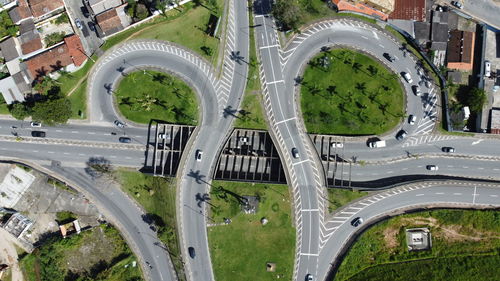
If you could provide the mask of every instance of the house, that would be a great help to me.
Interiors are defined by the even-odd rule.
[[[88,2],[88,6],[95,16],[103,12],[114,8],[119,6],[123,4],[121,0],[89,0]]]
[[[23,21],[25,20],[33,17],[31,10],[28,5],[27,1],[25,0],[19,0],[17,1],[18,5],[9,11],[9,15],[12,20],[14,24],[19,24]]]
[[[82,43],[77,35],[73,35],[68,37],[64,38],[64,44],[58,45],[44,52],[31,57],[24,62],[31,77],[31,81],[36,80],[50,73],[70,65],[79,66],[87,59],[82,51]]]
[[[119,31],[123,30],[126,26],[130,25],[131,20],[124,10],[127,5],[128,4],[124,4],[120,6],[110,10],[108,10],[96,16],[95,18],[98,25],[98,30],[100,37],[108,36]]]
[[[16,38],[12,37],[9,38],[1,42],[0,43],[0,48],[2,52],[5,62],[8,62],[18,58],[20,54],[19,55],[20,51],[18,48],[18,43]]]
[[[448,45],[447,56],[447,67],[450,69],[455,69],[459,70],[468,71],[472,70],[473,65],[475,33],[473,32],[457,30],[450,31],[450,37]]]
[[[78,221],[78,220],[75,219],[74,221],[61,225],[59,225],[60,231],[63,238],[65,238],[70,235],[75,233],[78,234],[81,232],[81,227]]]
[[[24,102],[24,97],[23,93],[19,90],[15,81],[12,76],[10,76],[1,80],[0,81],[0,92],[2,95],[4,99],[7,104],[11,104],[15,102]]]
[[[27,19],[21,23],[19,31],[20,35],[18,36],[18,40],[20,44],[23,56],[40,49],[42,48],[42,42],[39,34],[35,27],[33,19]]]
[[[492,107],[491,112],[490,132],[492,134],[500,134],[500,108],[493,108]]]
[[[331,0],[334,5],[340,11],[349,11],[361,13],[371,16],[379,18],[382,20],[388,20],[388,15],[394,11],[394,0]]]
[[[31,11],[34,17],[38,19],[42,19],[52,14],[56,11],[58,10],[62,10],[64,8],[64,4],[63,0],[28,0]]]
[[[389,14],[389,19],[406,20],[416,21],[421,22],[426,22],[426,0],[394,0],[394,8],[393,12]]]
[[[33,226],[33,222],[28,218],[20,213],[14,213],[8,220],[3,227],[6,230],[11,234],[17,238],[21,237],[24,233],[25,233]]]

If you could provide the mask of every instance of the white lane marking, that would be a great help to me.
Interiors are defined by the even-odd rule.
[[[462,195],[462,193],[453,193],[453,195]]]
[[[439,195],[443,195],[445,193],[441,192],[437,192],[434,194]]]
[[[424,194],[416,194],[417,197],[422,196],[424,196]]]
[[[260,47],[260,49],[264,49],[268,48],[279,47],[279,45],[277,44],[273,44],[275,45],[264,46]]]
[[[46,152],[50,154],[54,154],[56,152],[50,151]]]
[[[472,204],[475,204],[475,200],[477,195],[478,195],[476,192],[477,188],[475,185],[474,188],[473,199]]]
[[[309,162],[309,159],[307,159],[302,161],[294,163],[293,162],[293,166],[294,166],[307,162]]]
[[[88,134],[95,135],[97,133],[93,132],[88,132]]]
[[[284,122],[285,122],[296,119],[296,117],[291,117],[293,118],[290,118],[276,122],[275,124],[278,125]]]
[[[78,133],[78,131],[71,131],[71,133]]]
[[[318,256],[318,254],[308,253],[300,253],[300,255],[309,256]]]
[[[62,132],[62,130],[56,130],[56,132]]]
[[[475,145],[478,144],[483,141],[483,139],[479,139],[479,140],[472,142],[471,145]]]
[[[319,211],[319,209],[303,209],[300,211],[305,212],[310,212]]]
[[[498,195],[488,195],[491,197],[498,197]]]
[[[271,84],[274,84],[283,82],[284,84],[284,80],[275,80],[277,81],[267,82],[265,83],[269,85]]]

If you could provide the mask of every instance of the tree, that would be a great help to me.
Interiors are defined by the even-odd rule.
[[[10,112],[12,116],[16,119],[20,120],[24,120],[26,118],[30,115],[30,111],[28,107],[23,103],[16,103],[10,106]]]
[[[17,33],[19,29],[13,22],[10,17],[7,11],[8,10],[3,10],[0,14],[0,38],[1,38],[5,36],[16,36]]]
[[[32,120],[40,121],[49,125],[66,123],[69,118],[70,118],[72,113],[71,108],[71,103],[68,99],[64,98],[59,98],[57,99],[47,100],[43,102],[37,102],[34,106],[32,110]]]
[[[137,4],[137,6],[135,8],[135,14],[134,12],[135,18],[137,18],[138,20],[142,20],[148,17],[149,14],[146,5],[142,4]]]
[[[465,100],[466,104],[470,107],[471,111],[476,112],[480,112],[482,109],[487,99],[485,91],[482,89],[477,88],[473,88],[466,97]]]
[[[281,29],[286,30],[297,30],[299,24],[302,17],[300,8],[295,0],[277,0],[274,5],[272,9],[272,14],[281,25]]]

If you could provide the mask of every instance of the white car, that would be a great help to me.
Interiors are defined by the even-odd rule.
[[[332,142],[331,145],[332,148],[343,148],[343,143],[341,142]]]
[[[169,139],[169,134],[167,133],[159,133],[158,136],[159,139]]]
[[[416,119],[417,119],[415,115],[410,115],[408,119],[408,123],[411,125],[414,125],[416,121]]]
[[[404,79],[405,79],[407,83],[412,83],[413,81],[409,73],[403,72],[402,71],[402,75]]]
[[[428,165],[426,166],[427,170],[433,171],[437,171],[438,170],[438,166],[434,165]]]
[[[43,125],[39,122],[32,122],[30,123],[31,127],[40,127]]]
[[[413,85],[412,87],[413,91],[416,96],[420,96],[421,94],[420,88],[416,85]]]

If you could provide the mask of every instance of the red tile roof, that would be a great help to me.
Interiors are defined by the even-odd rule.
[[[73,62],[70,56],[68,47],[65,43],[61,45],[44,52],[29,59],[25,62],[31,75],[34,79],[38,79],[46,75],[51,72],[55,71],[65,66],[72,64]]]
[[[31,8],[33,15],[33,16],[38,17],[42,16],[64,6],[64,4],[63,0],[29,0],[29,4]]]
[[[75,65],[76,66],[80,66],[87,58],[84,53],[84,49],[81,42],[80,38],[75,33],[74,35],[64,38],[64,40],[69,50],[69,54],[73,61]]]
[[[42,48],[42,44],[41,39],[38,35],[38,37],[34,38],[31,40],[22,44],[21,45],[22,53],[24,54],[28,54]]]
[[[447,56],[447,67],[451,69],[472,70],[474,55],[474,49],[475,33],[466,31],[454,30],[450,32],[450,38],[448,43]]]
[[[116,9],[111,9],[100,14],[95,17],[98,24],[102,31],[105,35],[115,32],[119,29],[123,28],[121,21],[117,13]]]
[[[390,19],[394,19],[411,20],[420,21],[424,22],[425,20],[426,8],[425,10],[426,0],[395,0],[395,5],[394,10],[389,16]]]

